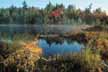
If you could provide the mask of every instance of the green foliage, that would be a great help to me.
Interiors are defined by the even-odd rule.
[[[108,18],[105,12],[102,12],[101,8],[98,8],[92,12],[91,13],[92,4],[90,4],[88,8],[87,8],[83,11],[80,9],[76,9],[75,6],[71,5],[69,5],[66,9],[63,5],[63,4],[58,5],[58,3],[56,6],[52,5],[49,1],[49,3],[44,9],[40,9],[35,7],[28,7],[27,3],[26,2],[25,0],[22,4],[22,7],[18,8],[14,6],[13,5],[8,8],[0,8],[0,24],[77,24],[75,23],[82,24],[84,23],[89,24],[108,24]],[[51,13],[56,10],[57,10],[60,9],[64,12],[61,14],[60,15],[60,16],[55,17],[50,15],[52,14]]]

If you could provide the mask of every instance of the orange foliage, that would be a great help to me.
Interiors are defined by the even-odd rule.
[[[108,40],[106,39],[97,39],[96,42],[96,48],[101,48],[103,50],[108,50]]]
[[[86,39],[89,40],[92,38],[93,38],[99,35],[99,32],[85,32]]]
[[[95,39],[95,47],[101,49],[103,51],[104,51],[108,50],[108,38],[107,40],[108,36],[108,33],[106,32],[85,32],[86,38],[89,42],[90,39]]]
[[[42,53],[42,48],[39,48],[36,42],[36,40],[34,40],[34,41],[26,43],[23,44],[23,48],[27,49],[28,50],[33,53],[35,53],[39,55],[43,54]]]

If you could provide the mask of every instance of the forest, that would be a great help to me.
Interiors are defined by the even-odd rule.
[[[49,3],[45,8],[29,7],[25,1],[22,3],[22,7],[17,7],[13,5],[7,8],[0,8],[0,24],[39,24],[37,25],[44,24],[86,24],[93,25],[91,24],[96,25],[107,25],[108,23],[108,17],[105,11],[104,11],[100,8],[98,8],[94,10],[92,10],[92,3],[86,8],[84,9],[86,10],[82,10],[79,8],[77,8],[73,5],[68,5],[67,9],[63,4],[58,4],[54,5],[49,2]]]

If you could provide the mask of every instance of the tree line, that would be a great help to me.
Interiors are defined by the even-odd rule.
[[[19,7],[19,8],[15,6],[13,6],[13,5],[8,8],[0,8],[0,24],[87,24],[106,25],[108,24],[108,17],[106,13],[107,12],[102,11],[101,8],[98,8],[92,11],[91,12],[92,6],[92,4],[91,4],[86,8],[84,9],[86,10],[81,10],[79,7],[78,9],[73,5],[69,5],[66,9],[63,4],[58,4],[54,5],[49,2],[45,8],[40,8],[42,9],[34,7],[29,7],[25,1],[22,3],[22,7]]]

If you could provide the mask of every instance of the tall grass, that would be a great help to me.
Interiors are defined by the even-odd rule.
[[[93,50],[93,48],[92,48],[94,44],[93,45],[94,41],[93,43],[94,40],[92,40],[89,42],[89,46],[88,44],[83,51],[83,52],[67,54],[63,55],[59,55],[49,56],[48,58],[44,57],[40,56],[42,57],[37,56],[37,54],[33,54],[29,51],[28,50],[24,50],[20,44],[17,44],[24,41],[25,42],[31,42],[33,40],[34,36],[31,36],[27,34],[23,34],[25,35],[15,35],[12,41],[13,41],[9,48],[12,49],[7,58],[3,58],[5,59],[0,61],[4,63],[0,63],[0,68],[4,69],[0,72],[99,72],[99,70],[102,70],[103,66],[101,63],[102,61],[100,54],[100,51],[98,50]],[[3,59],[1,56],[0,59]]]
[[[5,37],[3,39],[6,40],[5,42],[2,43],[5,43],[6,42],[7,43],[7,46],[6,46],[7,48],[4,47],[4,48],[0,48],[0,51],[2,49],[3,50],[3,49],[6,49],[4,50],[4,54],[6,55],[4,58],[2,55],[0,55],[0,68],[1,68],[1,72],[33,72],[35,70],[35,63],[40,58],[36,53],[34,53],[28,50],[28,49],[26,49],[23,47],[23,44],[21,44],[21,43],[25,42],[25,43],[28,43],[29,42],[29,43],[32,42],[34,40],[35,36],[32,35],[29,35],[29,34],[16,34],[16,35],[14,35],[14,37],[12,38],[12,42],[10,43],[9,42],[6,42],[6,41],[8,41],[7,37],[6,38]],[[6,52],[10,52],[7,55]],[[2,59],[4,59],[2,60]]]
[[[101,59],[99,55],[95,54],[93,54],[91,50],[87,48],[85,52],[83,53],[74,53],[61,56],[60,55],[49,57],[51,58],[47,60],[50,60],[48,61],[47,62],[41,59],[38,61],[37,65],[37,69],[42,72],[59,72],[57,71],[62,72],[99,72],[98,68],[99,69],[100,68],[101,70],[102,66],[101,63]]]

